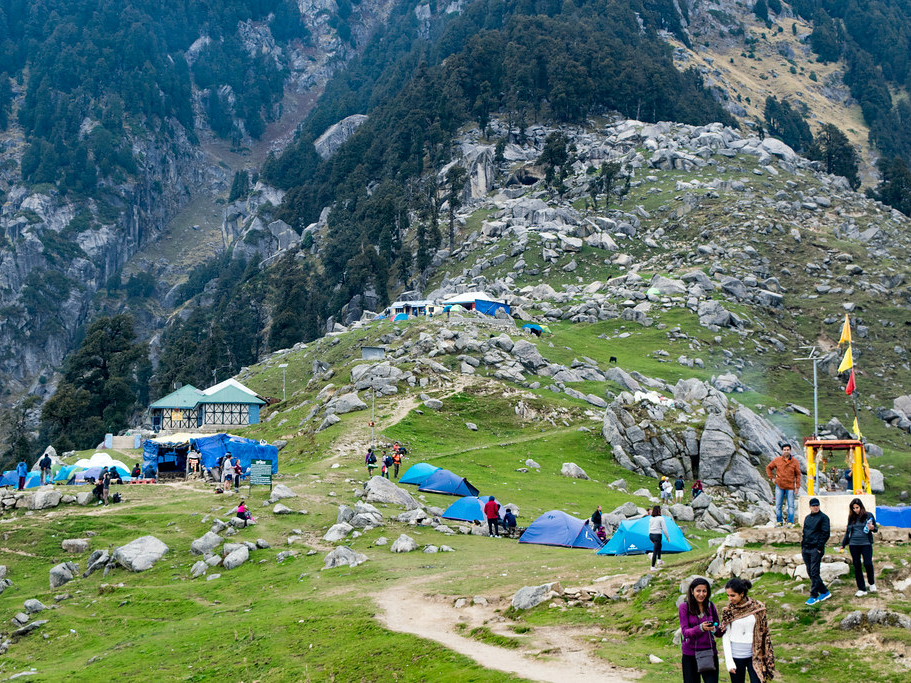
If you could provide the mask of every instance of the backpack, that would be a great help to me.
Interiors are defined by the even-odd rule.
[[[393,459],[391,456],[387,455],[384,458],[384,465],[386,468],[390,467],[393,463]]]
[[[119,492],[113,494],[112,498],[112,502],[115,503],[119,503],[123,500]]]
[[[375,454],[371,452],[368,456],[367,459],[367,463],[370,464],[376,464],[377,460]]]

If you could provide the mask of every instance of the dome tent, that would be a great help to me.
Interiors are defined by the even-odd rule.
[[[440,469],[439,467],[422,462],[416,463],[407,469],[397,483],[404,484],[415,484],[419,486],[423,484],[431,475]]]
[[[560,546],[565,547],[595,549],[600,548],[601,544],[594,531],[587,522],[558,510],[552,510],[541,515],[529,526],[519,539],[520,543]]]
[[[639,519],[622,521],[618,528],[609,540],[597,554],[602,555],[622,555],[643,554],[652,550],[653,544],[649,538],[648,525],[649,516],[645,516]],[[693,548],[686,540],[682,532],[671,516],[664,516],[668,531],[669,540],[665,539],[662,545],[661,553],[676,553],[689,551]]]
[[[466,496],[452,503],[444,512],[440,518],[461,521],[472,522],[470,521],[484,522],[486,518],[483,507],[490,499],[489,495],[480,497],[470,496]]]
[[[478,496],[479,490],[470,484],[464,477],[460,477],[448,470],[440,469],[435,472],[417,489],[422,492],[436,493],[459,496]]]

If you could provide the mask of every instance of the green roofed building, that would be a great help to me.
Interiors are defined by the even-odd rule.
[[[216,430],[259,423],[259,406],[266,405],[267,401],[232,378],[204,390],[200,390],[190,385],[186,385],[151,404],[150,414],[153,430]]]

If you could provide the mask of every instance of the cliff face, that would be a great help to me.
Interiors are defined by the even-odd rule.
[[[0,135],[0,410],[29,392],[46,398],[67,353],[75,347],[81,327],[99,310],[130,310],[130,299],[99,303],[100,293],[109,282],[121,284],[122,269],[139,250],[153,251],[167,233],[167,226],[189,202],[204,196],[213,200],[228,189],[234,169],[223,161],[224,144],[209,129],[204,103],[209,92],[193,86],[194,131],[185,130],[176,120],[124,122],[137,166],[135,175],[101,182],[91,197],[74,197],[49,184],[31,185],[24,183],[19,167],[28,142],[15,117],[28,88],[27,76],[22,84],[12,82],[14,103],[9,128]],[[317,95],[332,74],[358,53],[376,27],[387,18],[393,3],[389,0],[366,0],[353,8],[340,32],[334,0],[302,0],[298,3],[310,39],[278,45],[267,22],[239,21],[236,34],[250,54],[270,55],[285,71],[285,97]],[[294,129],[307,113],[307,107],[284,108],[280,102],[271,113],[276,122],[259,141],[248,138],[239,119],[234,124],[245,134],[239,145],[250,149],[280,149],[292,139]],[[186,53],[188,64],[211,39],[202,35]],[[80,136],[88,135],[96,123],[87,119],[80,128]],[[140,318],[153,325],[164,317],[140,314]],[[233,96],[224,86],[219,93],[231,104]],[[154,293],[163,299],[166,291]]]

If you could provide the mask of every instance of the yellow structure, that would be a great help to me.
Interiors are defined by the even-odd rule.
[[[807,463],[807,491],[810,496],[816,495],[815,482],[817,471],[825,471],[827,463],[831,460],[834,453],[843,451],[846,453],[845,464],[850,466],[852,474],[851,489],[855,495],[866,494],[871,494],[870,470],[863,442],[857,439],[829,440],[820,440],[806,437],[804,444]]]

